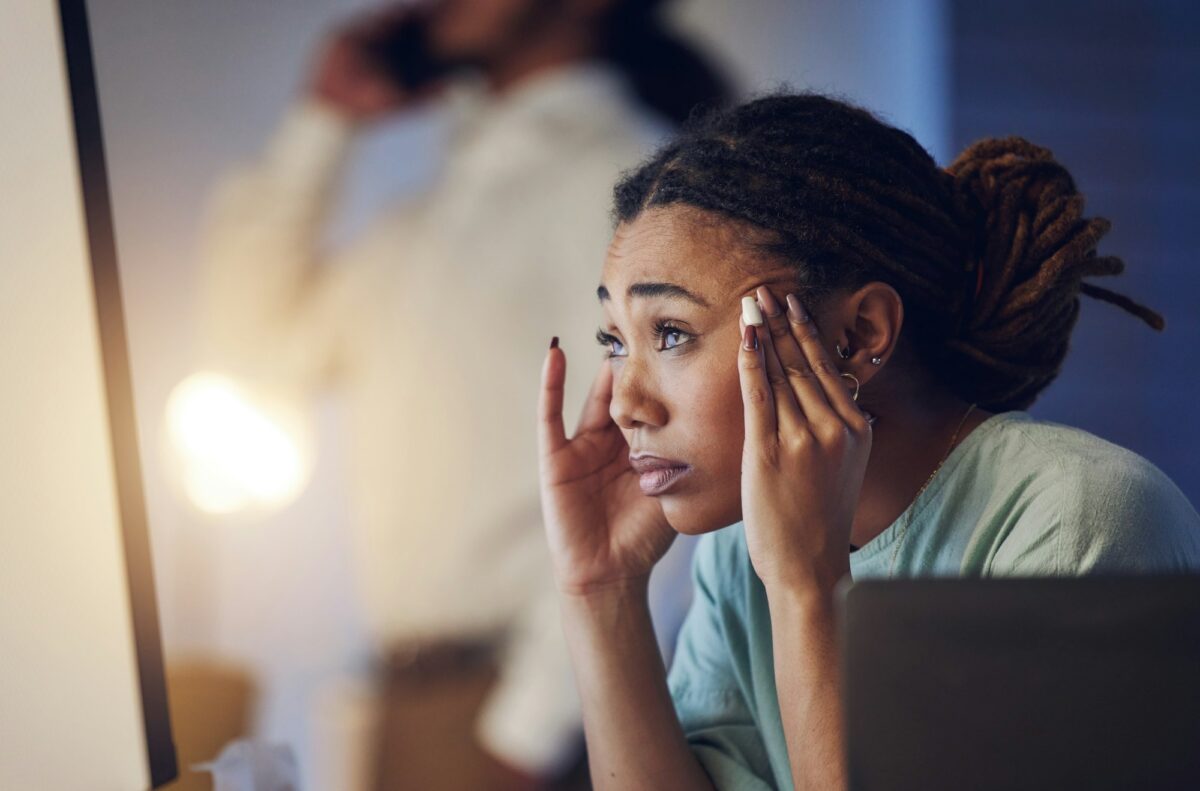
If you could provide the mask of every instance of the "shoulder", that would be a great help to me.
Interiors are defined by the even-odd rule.
[[[579,123],[571,134],[556,132],[550,135],[542,149],[543,165],[552,189],[565,193],[585,193],[604,205],[606,222],[613,188],[622,174],[640,164],[652,148],[652,139],[644,135],[632,116],[620,115],[602,124]]]
[[[1007,415],[999,439],[1001,460],[1013,466],[1006,474],[1014,479],[1012,487],[1020,492],[1019,516],[1006,542],[1042,547],[1047,551],[1049,571],[1065,574],[1104,571],[1162,571],[1200,569],[1200,518],[1186,497],[1162,470],[1138,454],[1081,429],[1035,418],[1020,412]]]
[[[630,167],[665,140],[672,130],[661,119],[645,110],[632,96],[619,74],[607,67],[592,65],[568,69],[542,89],[535,112],[530,113],[531,130],[539,139],[539,145],[570,156],[580,163],[593,163],[597,166]]]

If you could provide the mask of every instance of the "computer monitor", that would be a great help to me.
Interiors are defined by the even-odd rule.
[[[0,789],[147,789],[170,782],[177,773],[169,720],[103,145],[84,0],[0,2],[0,703]]]

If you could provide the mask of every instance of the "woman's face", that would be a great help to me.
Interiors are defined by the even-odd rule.
[[[753,251],[744,227],[691,207],[653,208],[617,228],[604,264],[600,294],[604,317],[600,335],[611,356],[614,382],[610,412],[626,439],[645,494],[659,498],[667,518],[677,531],[695,535],[740,521],[740,468],[743,439],[743,414],[737,363],[740,340],[740,300],[764,284],[782,297],[794,284],[794,272]]]

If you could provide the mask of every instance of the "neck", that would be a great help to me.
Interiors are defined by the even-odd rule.
[[[863,406],[878,418],[873,428],[872,449],[851,532],[851,545],[862,546],[880,534],[901,515],[948,454],[952,437],[956,446],[977,426],[992,414],[976,407],[963,419],[970,405],[954,395],[938,390],[932,397],[927,393],[915,398],[889,397],[875,409],[870,403]],[[956,438],[954,434],[961,421]]]
[[[496,95],[503,95],[528,79],[588,59],[594,55],[592,43],[586,36],[558,34],[545,36],[540,42],[527,42],[492,60],[484,69],[489,91]]]

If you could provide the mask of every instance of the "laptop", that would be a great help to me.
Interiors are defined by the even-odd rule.
[[[850,787],[855,790],[1122,789],[1200,789],[1200,575],[1118,577],[867,580],[847,584],[840,592],[840,639]]]

